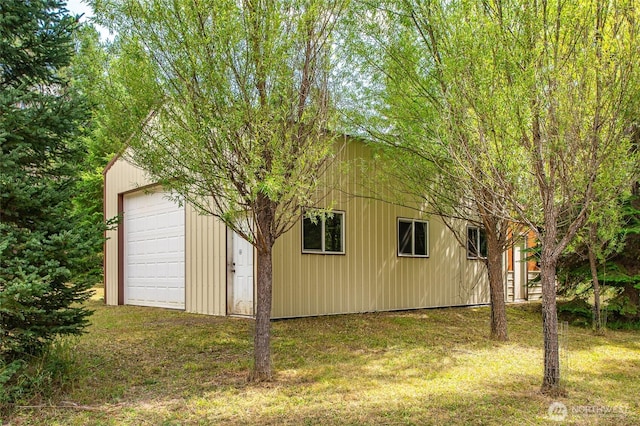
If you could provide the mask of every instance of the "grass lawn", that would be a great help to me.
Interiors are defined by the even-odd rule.
[[[131,307],[106,307],[97,299],[90,303],[95,311],[89,333],[76,340],[71,354],[76,369],[63,390],[50,399],[34,402],[32,407],[16,408],[9,418],[0,419],[0,424],[76,425],[285,424],[392,424],[496,424],[557,424],[548,417],[549,404],[560,400],[569,412],[563,424],[640,425],[640,331],[608,331],[603,335],[594,335],[590,330],[570,327],[568,336],[568,370],[563,377],[568,396],[555,399],[539,394],[542,375],[542,341],[539,305],[521,305],[508,307],[510,342],[502,345],[487,340],[489,308],[459,308],[307,318],[272,322],[273,361],[277,375],[273,383],[250,384],[246,381],[252,358],[252,320],[212,317],[159,309]]]

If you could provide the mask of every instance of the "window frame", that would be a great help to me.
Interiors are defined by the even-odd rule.
[[[301,228],[301,244],[302,254],[338,255],[346,255],[345,227],[346,221],[346,212],[342,210],[333,210],[329,213],[333,215],[339,215],[342,217],[341,224],[341,230],[340,234],[341,242],[341,251],[326,251],[326,236],[325,229],[326,217],[330,214],[324,215],[318,217],[318,221],[321,225],[321,249],[305,249],[304,242],[304,224],[305,220],[309,219],[304,212],[302,213]]]
[[[481,245],[482,235],[484,235],[485,245],[486,245],[486,231],[483,227],[479,226],[471,225],[467,225],[466,230],[467,230],[466,237],[466,256],[468,260],[483,260],[487,259],[486,253],[483,257],[482,250],[482,243]],[[475,255],[471,255],[469,248],[469,230],[475,230],[476,232],[477,238],[475,242]]]
[[[397,248],[396,246],[397,257],[412,258],[430,258],[430,253],[429,241],[430,239],[430,225],[428,220],[401,217],[397,217],[396,224],[396,236]],[[401,252],[400,233],[400,222],[411,223],[411,247],[412,253],[410,254]],[[426,254],[415,254],[415,224],[418,223],[425,224],[426,231],[425,246]]]

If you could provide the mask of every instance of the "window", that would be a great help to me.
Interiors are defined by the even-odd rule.
[[[428,222],[424,221],[409,219],[398,218],[398,256],[417,257],[428,257]]]
[[[484,229],[476,227],[469,226],[467,229],[467,258],[471,259],[486,258],[487,256],[487,246],[486,233]]]
[[[344,254],[344,212],[339,212],[335,211],[327,215],[314,217],[313,221],[310,217],[303,217],[302,235],[303,253]]]

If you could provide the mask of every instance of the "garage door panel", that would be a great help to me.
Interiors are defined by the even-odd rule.
[[[124,200],[125,262],[125,304],[184,309],[185,303],[185,251],[184,247],[185,215],[184,209],[166,198],[167,193],[138,193],[126,196]]]

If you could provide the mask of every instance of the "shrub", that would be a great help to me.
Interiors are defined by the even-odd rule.
[[[71,374],[75,360],[74,353],[75,341],[68,339],[61,339],[52,343],[38,356],[29,357],[28,361],[20,359],[7,363],[0,361],[0,413],[8,411],[14,404],[26,404],[35,399],[45,399],[50,397],[62,388],[72,379]]]

